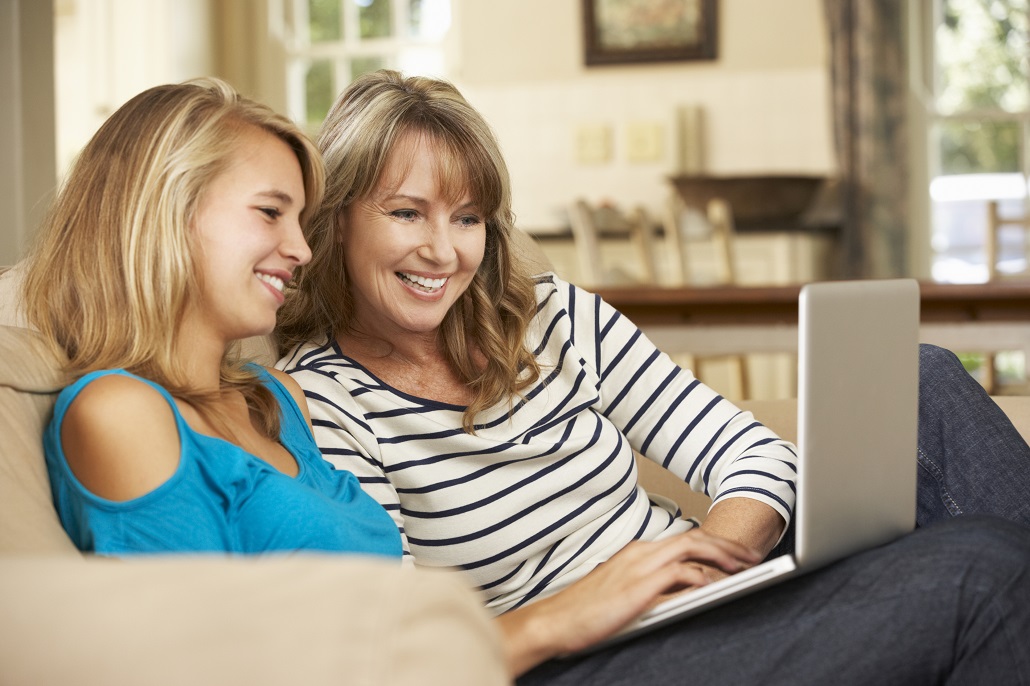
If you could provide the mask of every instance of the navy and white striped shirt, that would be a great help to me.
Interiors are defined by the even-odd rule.
[[[696,526],[666,502],[651,502],[638,483],[633,449],[663,465],[715,500],[746,496],[770,505],[789,522],[794,503],[797,453],[791,446],[673,363],[628,320],[596,296],[546,273],[537,279],[538,313],[527,335],[543,374],[511,408],[504,401],[477,416],[475,436],[461,429],[463,407],[415,397],[392,388],[325,339],[300,346],[278,362],[303,387],[310,406],[316,441],[328,461],[357,475],[364,488],[390,512],[401,532],[406,556],[420,565],[463,568],[484,594],[489,607],[499,613],[554,592],[579,579],[634,539],[655,540]]]

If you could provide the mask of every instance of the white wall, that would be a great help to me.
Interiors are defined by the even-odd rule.
[[[711,61],[596,67],[584,67],[580,0],[453,0],[460,33],[455,82],[495,128],[511,168],[519,226],[532,230],[556,230],[565,224],[564,207],[578,195],[593,201],[608,200],[624,206],[642,204],[657,213],[671,189],[665,178],[678,169],[676,110],[680,105],[699,105],[704,112],[704,172],[718,175],[770,172],[832,174],[836,166],[830,125],[827,44],[820,0],[720,0],[718,59]],[[610,161],[599,164],[577,163],[576,136],[583,126],[607,126],[613,143]],[[661,134],[663,152],[659,160],[645,162],[628,161],[627,132],[635,124],[653,124]]]

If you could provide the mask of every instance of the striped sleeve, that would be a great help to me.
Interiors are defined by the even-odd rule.
[[[568,302],[567,307],[573,321],[575,345],[596,373],[601,412],[627,436],[635,449],[649,459],[664,466],[688,483],[693,490],[707,494],[716,502],[730,497],[748,497],[769,505],[789,522],[795,503],[797,449],[707,386],[656,348],[636,326],[599,297],[568,284],[559,284]]]

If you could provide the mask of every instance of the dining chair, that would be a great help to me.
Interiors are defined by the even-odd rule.
[[[704,208],[688,208],[677,192],[668,197],[662,222],[666,238],[665,247],[669,253],[672,271],[670,285],[737,285],[735,232],[732,208],[728,202],[720,198],[712,198]],[[705,229],[699,232],[695,229],[699,222]],[[711,262],[698,269],[704,262],[702,255]],[[691,226],[692,210],[695,220]]]
[[[1024,215],[1013,217],[1003,217],[1000,212],[999,201],[992,200],[987,203],[988,211],[987,234],[985,238],[985,249],[988,274],[988,281],[995,281],[1005,278],[1030,278],[1030,216]],[[1002,272],[998,268],[1001,255],[1001,233],[1005,227],[1016,227],[1021,231],[1024,256],[1024,267],[1022,271],[1013,273]]]
[[[595,286],[637,283],[653,284],[658,282],[654,225],[647,211],[642,207],[636,207],[628,216],[611,207],[602,209],[581,198],[572,202],[569,207],[569,220],[577,257],[579,285],[590,287]],[[630,251],[621,255],[627,259],[609,267],[602,247],[603,229],[611,229],[613,233],[619,234],[629,241]],[[600,219],[603,215],[607,220],[602,227]]]

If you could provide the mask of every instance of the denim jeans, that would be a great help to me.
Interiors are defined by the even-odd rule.
[[[924,345],[920,349],[920,403],[919,414],[917,522],[922,525],[960,514],[990,513],[1030,526],[1030,447],[979,384],[967,374],[954,354],[941,348]]]
[[[548,685],[634,686],[684,684],[745,686],[754,684],[915,686],[920,684],[1005,685],[1030,683],[1030,528],[985,515],[954,518],[922,528],[890,544],[861,553],[830,566],[665,627],[634,640],[581,658],[551,660],[518,679],[519,686]]]
[[[603,651],[572,659],[551,660],[518,679],[518,685],[759,684],[1014,684],[1030,684],[1030,449],[1002,412],[948,350],[923,345],[920,350],[920,400],[918,454],[917,530],[898,540]]]

